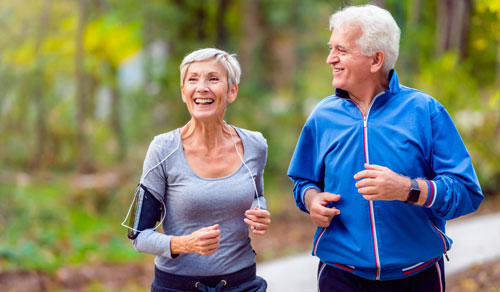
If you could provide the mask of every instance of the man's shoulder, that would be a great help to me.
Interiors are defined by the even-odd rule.
[[[415,104],[415,106],[426,106],[430,109],[437,110],[443,107],[438,100],[429,94],[421,90],[402,85],[401,90],[398,95],[402,98],[406,99],[411,102]]]
[[[319,101],[313,109],[311,113],[311,115],[323,111],[327,111],[341,108],[343,103],[347,101],[346,99],[339,97],[335,95],[331,95],[324,98]]]
[[[401,89],[398,95],[404,97],[412,99],[414,99],[417,101],[432,102],[436,102],[436,99],[427,93],[421,90],[407,86],[403,85],[401,85]]]

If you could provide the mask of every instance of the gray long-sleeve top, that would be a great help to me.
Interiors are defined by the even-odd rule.
[[[252,173],[252,179],[243,162],[235,172],[225,177],[217,178],[204,178],[197,175],[188,164],[183,149],[179,129],[156,136],[150,144],[144,163],[143,175],[156,165],[160,164],[144,176],[141,183],[165,206],[165,218],[162,224],[163,233],[150,229],[141,232],[134,241],[134,246],[138,251],[156,255],[155,263],[158,269],[172,274],[205,276],[226,274],[234,272],[250,266],[255,262],[255,254],[251,246],[248,231],[248,226],[243,220],[245,211],[254,207],[258,199],[262,207],[266,207],[263,195],[263,173],[267,157],[267,142],[260,133],[234,127],[242,141],[244,150],[243,159]],[[173,236],[187,235],[199,229],[218,223],[221,233],[219,250],[210,256],[188,253],[172,256],[170,252],[170,241]],[[255,195],[254,181],[259,198]]]

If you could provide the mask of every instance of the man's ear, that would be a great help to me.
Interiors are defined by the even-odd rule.
[[[228,101],[226,102],[230,103],[234,102],[236,100],[238,91],[238,86],[237,84],[233,84],[232,88],[230,89],[228,97]]]
[[[384,64],[385,56],[384,52],[380,50],[378,50],[372,57],[371,72],[373,72],[374,73],[379,71],[382,70],[383,64]]]

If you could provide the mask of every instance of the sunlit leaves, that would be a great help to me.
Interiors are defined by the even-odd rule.
[[[107,61],[115,67],[115,68],[119,66],[121,62],[138,52],[141,47],[140,37],[140,23],[136,22],[126,22],[115,18],[111,16],[105,16],[92,21],[87,27],[85,31],[84,41],[85,49],[92,55]]]

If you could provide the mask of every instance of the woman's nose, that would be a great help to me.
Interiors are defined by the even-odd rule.
[[[208,86],[206,82],[200,82],[197,87],[197,91],[200,92],[207,92],[208,90]]]

